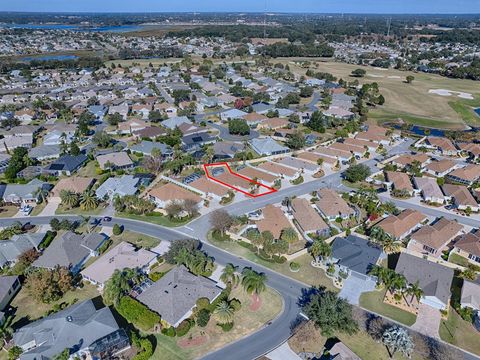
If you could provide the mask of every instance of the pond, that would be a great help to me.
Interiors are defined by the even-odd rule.
[[[55,60],[59,61],[74,60],[78,59],[78,55],[63,55],[59,54],[61,55],[48,55],[32,56],[22,57],[18,60],[27,62],[36,61],[50,61]]]
[[[476,108],[475,110],[474,108],[474,112],[480,117],[480,108]]]

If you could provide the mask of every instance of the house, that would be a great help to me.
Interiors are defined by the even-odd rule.
[[[351,208],[348,204],[335,190],[327,188],[323,188],[316,192],[319,200],[315,202],[315,205],[324,217],[331,221],[335,221],[338,217],[344,220],[356,215],[355,210]]]
[[[236,153],[244,152],[246,146],[242,143],[238,142],[223,141],[219,141],[221,142],[217,142],[213,145],[214,155],[214,159],[217,160],[230,159],[234,158]]]
[[[119,327],[109,307],[103,307],[92,299],[72,305],[65,309],[30,323],[17,330],[13,335],[13,343],[23,349],[20,360],[53,359],[67,348],[71,358],[108,358],[130,348],[129,340],[124,330]],[[101,343],[102,349],[98,348]]]
[[[173,201],[180,201],[191,200],[199,204],[202,200],[199,195],[180,186],[169,182],[169,183],[163,185],[157,186],[150,190],[147,195],[149,199],[155,203],[159,208],[164,208]]]
[[[329,109],[323,111],[324,115],[333,117],[337,119],[349,120],[354,118],[355,114],[352,112],[341,107],[333,105],[329,107]]]
[[[462,168],[457,169],[451,172],[447,176],[447,178],[454,182],[462,184],[467,186],[471,185],[475,182],[480,179],[480,165],[470,164]]]
[[[37,179],[32,179],[29,183],[25,184],[6,184],[3,193],[3,202],[22,206],[28,204],[35,204],[39,202],[43,194],[51,189],[52,185],[48,183],[41,181]]]
[[[215,300],[220,294],[222,290],[217,286],[215,282],[207,278],[200,276],[196,276],[190,273],[187,268],[182,265],[174,268],[153,284],[138,295],[137,300],[144,304],[150,309],[161,315],[162,319],[172,326],[178,326],[182,321],[190,316],[199,298],[206,298],[211,302]]]
[[[109,115],[113,115],[117,113],[121,115],[124,120],[127,119],[130,107],[129,107],[128,103],[124,102],[118,105],[113,105],[109,107],[108,112]]]
[[[30,149],[28,153],[29,157],[37,160],[42,161],[59,158],[61,154],[61,150],[59,145],[41,145]]]
[[[131,244],[123,241],[104,254],[102,256],[81,272],[82,278],[103,289],[105,283],[113,274],[117,270],[122,270],[125,268],[137,269],[148,274],[150,266],[156,262],[157,254],[146,249],[138,248]]]
[[[302,198],[294,198],[291,202],[291,207],[293,216],[296,224],[304,236],[306,237],[308,233],[314,233],[319,236],[328,236],[330,232],[330,228],[319,214],[312,206],[310,202],[306,199]]]
[[[464,211],[469,208],[471,211],[476,212],[480,211],[480,206],[475,199],[466,186],[460,185],[446,184],[442,186],[443,193],[447,196],[447,199],[451,199],[455,207],[460,210]]]
[[[289,125],[289,121],[286,119],[276,117],[272,118],[268,118],[258,123],[257,129],[264,129],[275,130],[283,128]]]
[[[280,178],[279,177],[260,170],[255,167],[250,166],[246,165],[247,166],[241,166],[237,169],[237,173],[241,175],[255,180],[268,186],[269,186],[273,185],[276,180]]]
[[[216,140],[216,138],[212,136],[205,132],[201,132],[203,133],[197,133],[185,136],[182,137],[181,142],[182,140],[183,149],[186,151],[193,151],[198,150],[203,146],[205,145],[214,143]]]
[[[452,141],[447,138],[443,137],[435,137],[431,136],[433,137],[428,137],[427,136],[426,143],[429,147],[434,149],[441,153],[442,155],[453,156],[458,155],[459,150],[458,150],[452,142]]]
[[[474,281],[469,281],[464,278],[461,294],[460,304],[462,308],[467,307],[472,309],[478,312],[480,309],[480,284],[478,280]]]
[[[116,133],[125,135],[128,134],[132,134],[138,131],[144,130],[148,126],[146,122],[142,120],[134,119],[128,121],[119,123],[116,130]]]
[[[151,156],[154,149],[156,149],[161,152],[162,159],[166,160],[172,156],[173,156],[173,149],[169,146],[163,143],[157,142],[147,141],[143,141],[139,143],[129,147],[132,152],[141,153],[141,154]]]
[[[44,168],[44,172],[56,176],[66,175],[69,176],[79,169],[88,159],[87,155],[81,154],[76,156],[70,155],[64,155],[59,158]]]
[[[207,177],[203,176],[195,180],[189,184],[190,187],[195,189],[206,197],[212,197],[218,200],[227,195],[230,190],[228,187],[223,186],[216,182],[209,180]]]
[[[456,221],[447,219],[442,217],[432,225],[425,225],[411,235],[407,248],[411,250],[438,258],[441,258],[442,253],[453,240],[463,232],[464,227]]]
[[[480,230],[477,229],[476,231],[465,234],[459,237],[455,243],[453,253],[457,254],[463,257],[472,263],[477,265],[480,264]]]
[[[166,120],[162,121],[161,125],[168,129],[173,130],[181,125],[185,123],[189,124],[193,124],[192,123],[186,116],[183,116],[179,117],[172,117]]]
[[[52,190],[50,196],[50,201],[55,201],[60,202],[60,195],[63,190],[68,191],[75,192],[73,193],[81,194],[87,190],[91,188],[95,180],[94,178],[86,177],[70,177],[64,178],[59,180]]]
[[[414,182],[415,186],[421,193],[423,200],[428,203],[441,204],[445,203],[446,199],[442,191],[435,178],[427,177],[418,178],[420,177],[414,177]]]
[[[220,112],[220,117],[223,122],[234,119],[241,119],[249,113],[246,113],[246,112],[233,108],[235,109],[230,109],[221,113]]]
[[[380,259],[384,257],[383,251],[376,245],[362,238],[352,235],[350,235],[345,238],[341,237],[336,237],[332,245],[331,263],[334,263],[339,270],[349,273],[353,272],[364,276],[368,275],[373,266],[377,265]]]
[[[293,227],[281,208],[270,204],[262,209],[262,219],[255,222],[260,233],[265,231],[269,231],[273,235],[274,239],[279,239],[283,230]]]
[[[472,160],[478,159],[480,156],[480,144],[476,143],[457,143],[457,145],[460,149],[464,153],[468,154],[469,158]]]
[[[398,216],[392,215],[382,220],[376,225],[382,228],[385,232],[391,236],[396,240],[402,240],[413,232],[421,226],[423,221],[424,221],[428,218],[425,215],[415,210],[410,209],[406,209],[401,212]]]
[[[12,299],[17,294],[21,287],[21,284],[18,276],[0,276],[0,323],[4,324],[3,323],[4,317],[4,312]]]
[[[33,264],[34,267],[52,269],[58,266],[69,268],[73,274],[78,273],[87,260],[91,257],[97,256],[99,247],[105,242],[106,238],[105,236],[98,233],[91,233],[84,235],[77,234],[72,232],[65,232],[55,239],[50,245]]]
[[[0,140],[0,152],[8,152],[13,150],[19,147],[23,147],[29,149],[32,147],[33,141],[33,137],[31,136],[22,136],[18,135],[20,136],[7,136],[1,139]]]
[[[137,192],[140,185],[141,179],[138,177],[131,175],[124,175],[120,177],[110,177],[96,189],[95,193],[98,199],[106,199],[104,198],[112,199],[116,196],[122,197],[128,195],[133,195]]]
[[[148,126],[143,129],[134,131],[133,134],[136,137],[140,139],[148,139],[152,140],[160,136],[163,136],[167,134],[166,130],[160,127],[156,126]]]
[[[39,250],[39,246],[45,238],[46,233],[26,233],[22,234],[18,234],[14,235],[9,239],[0,241],[0,267],[3,268],[6,266],[9,266],[16,263],[18,257],[27,251],[32,249]]]
[[[302,172],[304,172],[312,174],[316,173],[319,169],[320,168],[318,164],[313,164],[309,162],[293,157],[289,156],[282,158],[275,161],[283,165],[300,170]]]
[[[443,159],[441,160],[433,161],[427,165],[426,166],[425,168],[427,173],[428,173],[437,177],[443,177],[447,175],[449,173],[457,168],[457,164],[453,161],[448,159]]]
[[[96,159],[99,165],[102,170],[109,169],[127,169],[132,168],[134,164],[129,155],[124,150],[120,152],[115,152],[97,156]]]
[[[431,162],[431,160],[429,156],[425,154],[420,153],[418,154],[407,154],[401,155],[396,158],[392,160],[392,164],[397,165],[399,168],[403,168],[411,166],[415,163],[419,164],[421,169],[422,169]]]
[[[300,171],[286,166],[281,165],[275,162],[270,161],[266,161],[257,166],[257,168],[268,173],[280,176],[282,178],[290,179],[291,180],[296,178],[300,175]]]
[[[284,154],[290,151],[289,148],[279,144],[269,137],[267,138],[257,138],[250,140],[249,144],[256,153],[260,155],[268,156],[280,154]]]
[[[392,187],[392,189],[398,192],[404,192],[410,196],[413,196],[414,190],[412,185],[408,174],[401,172],[388,171],[385,173],[387,181],[387,184]]]
[[[440,310],[447,310],[449,306],[449,302],[451,294],[451,286],[454,274],[454,269],[429,261],[425,259],[402,252],[399,257],[395,270],[399,274],[404,275],[408,283],[414,284],[418,282],[419,286],[423,291],[423,295],[420,302]]]

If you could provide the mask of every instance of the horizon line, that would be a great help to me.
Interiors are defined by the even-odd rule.
[[[265,14],[265,11],[225,11],[221,10],[215,11],[32,11],[10,10],[0,10],[0,14],[16,13],[17,14],[214,14],[218,13],[227,14]],[[331,12],[312,12],[292,11],[288,12],[276,11],[267,11],[266,14],[285,14],[318,15],[465,15],[480,16],[480,12],[464,13],[466,12],[440,12],[436,13],[418,12],[364,12],[343,12],[339,11]]]

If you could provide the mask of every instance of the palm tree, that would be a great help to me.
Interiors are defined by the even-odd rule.
[[[406,287],[406,279],[403,275],[395,273],[392,269],[392,272],[389,278],[387,289],[393,294],[397,291],[403,291]]]
[[[386,233],[384,229],[378,226],[376,226],[372,228],[370,232],[370,237],[376,241],[380,243],[381,243],[387,239],[390,235]]]
[[[61,190],[60,194],[61,202],[70,209],[71,209],[77,205],[79,201],[79,197],[78,194],[72,191],[63,189],[65,190]]]
[[[214,314],[216,319],[218,323],[223,325],[225,324],[229,324],[233,323],[234,315],[234,308],[229,302],[224,300],[218,303],[214,311]]]
[[[389,236],[387,236],[384,240],[380,242],[380,244],[383,250],[386,254],[391,254],[400,252],[401,247],[400,243],[394,240]]]
[[[387,273],[388,269],[378,265],[374,265],[369,272],[369,275],[376,276],[377,278],[377,283],[380,284],[384,284],[387,276]]]
[[[257,295],[266,290],[266,284],[267,276],[263,273],[259,273],[255,271],[250,268],[244,268],[242,272],[242,280],[241,282],[243,286],[245,291],[249,294],[253,294],[253,293],[257,294]]]
[[[80,202],[80,208],[83,210],[92,210],[98,207],[98,201],[95,195],[92,191],[86,191],[81,195]]]
[[[230,263],[228,263],[223,270],[222,275],[221,273],[220,279],[223,283],[228,284],[229,284],[233,287],[237,286],[240,280],[239,275],[235,272],[237,271],[237,267]]]
[[[316,263],[322,260],[331,256],[332,251],[331,246],[321,239],[315,239],[309,249],[310,254],[314,257]]]
[[[103,293],[103,297],[105,304],[110,305],[117,305],[122,297],[129,292],[132,288],[134,284],[138,284],[142,278],[139,274],[135,269],[126,268],[122,270],[116,270],[108,281],[106,282]]]
[[[414,297],[416,298],[418,302],[419,302],[422,297],[424,293],[424,292],[420,286],[418,281],[414,282],[416,283],[412,283],[407,287],[406,292],[407,294],[411,295],[410,303],[411,302],[412,302]]]

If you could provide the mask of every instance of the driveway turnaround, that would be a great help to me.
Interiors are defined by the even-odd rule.
[[[339,296],[345,299],[350,303],[354,305],[358,305],[360,296],[364,292],[369,292],[375,290],[376,283],[371,278],[352,272],[350,276],[345,280],[342,290],[340,291]]]

